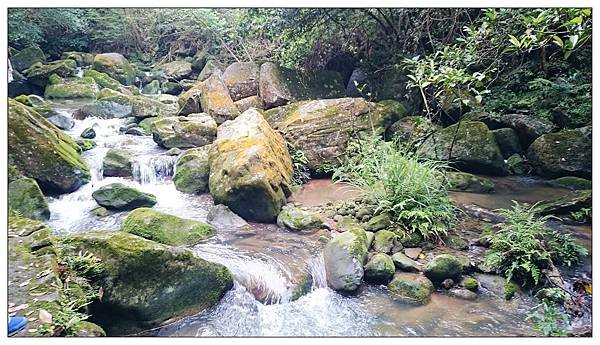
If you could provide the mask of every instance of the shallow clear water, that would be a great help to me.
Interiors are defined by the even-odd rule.
[[[506,302],[500,297],[484,289],[477,301],[465,301],[435,292],[430,303],[419,307],[402,304],[391,299],[383,287],[366,286],[354,296],[345,296],[327,288],[321,252],[323,245],[319,239],[323,232],[305,234],[291,233],[274,225],[252,224],[251,228],[245,230],[220,228],[218,236],[191,248],[197,256],[223,264],[231,270],[235,279],[235,284],[218,305],[197,315],[173,323],[153,333],[161,336],[274,335],[337,336],[412,335],[465,335],[490,336],[533,335],[530,325],[524,320],[534,302],[529,299]],[[94,230],[118,230],[127,212],[114,212],[100,219],[90,213],[97,205],[90,194],[103,184],[121,182],[157,196],[155,209],[189,219],[205,220],[213,201],[209,195],[189,195],[175,190],[171,178],[176,157],[164,156],[165,150],[158,147],[149,136],[144,137],[125,135],[118,131],[124,119],[107,119],[88,118],[75,121],[77,125],[67,133],[76,139],[87,126],[95,129],[97,147],[82,154],[92,171],[92,180],[75,192],[55,198],[49,198],[51,217],[49,224],[59,233],[73,233]],[[309,205],[351,197],[357,193],[346,186],[334,186],[328,181],[313,181],[291,200]],[[135,178],[102,177],[102,160],[109,148],[127,148],[133,153]],[[492,200],[496,197],[462,193],[457,199],[474,203]],[[308,293],[296,300],[292,298],[294,290],[307,279],[310,283]],[[69,113],[80,107],[78,103],[55,104],[56,109]]]

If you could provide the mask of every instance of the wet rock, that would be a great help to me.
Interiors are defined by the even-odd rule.
[[[91,69],[87,69],[82,76],[91,78],[102,88],[107,88],[118,92],[122,91],[123,86],[120,82],[115,79],[111,78],[108,74],[96,71]]]
[[[461,286],[469,290],[474,291],[478,290],[479,286],[479,284],[478,280],[472,277],[464,277],[460,282],[460,286]]]
[[[373,256],[366,265],[364,269],[364,277],[365,281],[376,284],[385,284],[389,283],[392,279],[395,271],[394,264],[391,257],[387,255],[382,253],[378,253]]]
[[[522,114],[508,114],[502,116],[500,119],[501,124],[506,127],[510,127],[514,129],[518,135],[521,141],[522,147],[527,148],[534,140],[543,135],[551,132],[554,128],[552,122],[534,116]]]
[[[583,208],[592,208],[592,190],[578,190],[576,191],[572,191],[565,195],[556,199],[543,201],[538,204],[538,212],[543,215],[551,214],[560,215],[568,214],[571,212],[577,211]]]
[[[83,106],[73,114],[76,119],[84,119],[88,117],[97,117],[102,119],[123,118],[131,116],[133,111],[132,107],[128,99],[122,99],[118,96],[116,97],[104,98],[96,100],[95,102]]]
[[[121,231],[134,234],[159,243],[176,246],[193,245],[205,240],[215,235],[218,231],[213,226],[199,221],[184,219],[148,208],[138,208],[129,214],[122,224]]]
[[[239,100],[234,102],[239,111],[243,113],[245,111],[251,108],[261,109],[263,108],[261,100],[258,96],[251,96]]]
[[[47,120],[53,124],[57,127],[63,130],[68,130],[72,128],[75,124],[74,120],[69,116],[64,114],[58,114],[54,115],[47,118]]]
[[[146,134],[151,135],[152,133],[152,124],[160,119],[158,118],[149,117],[144,119],[138,123],[138,126],[142,128]]]
[[[592,181],[585,179],[577,177],[569,176],[565,176],[567,177],[562,177],[551,180],[545,182],[553,186],[567,188],[573,190],[583,190],[592,189]]]
[[[44,88],[49,82],[50,77],[55,74],[59,77],[66,78],[74,75],[74,72],[77,66],[73,60],[68,59],[66,60],[58,60],[45,64],[39,63],[35,63],[25,71],[24,74],[27,78],[28,82],[36,86]]]
[[[77,64],[77,65],[81,67],[85,66],[89,66],[93,64],[94,58],[94,54],[82,52],[73,51],[69,51],[67,52],[63,52],[61,55],[61,59],[70,59],[74,60]]]
[[[234,102],[244,98],[258,95],[259,69],[257,64],[253,62],[235,62],[227,67],[223,73],[222,78],[229,91],[231,97]]]
[[[449,278],[455,279],[459,278],[462,273],[463,269],[462,264],[458,258],[452,255],[448,254],[442,254],[435,257],[430,261],[426,265],[424,271],[425,275],[434,282],[441,282],[446,279]]]
[[[207,145],[213,142],[217,133],[217,124],[209,115],[194,117],[170,117],[162,118],[152,123],[151,128],[154,141],[160,146],[166,148],[171,148],[175,147],[182,148],[186,148],[197,147]]]
[[[275,130],[279,130],[287,140],[304,153],[308,161],[307,166],[312,171],[325,171],[339,164],[338,159],[347,147],[349,140],[361,132],[370,132],[374,126],[376,131],[383,132],[388,124],[393,122],[397,116],[390,107],[368,102],[361,98],[342,98],[338,99],[325,99],[293,103],[285,106],[271,109],[265,112],[265,117]]]
[[[87,127],[89,128],[84,129],[80,135],[81,138],[88,139],[92,139],[96,137],[96,133],[94,129],[91,127]]]
[[[273,130],[256,109],[250,109],[232,121],[224,123],[218,128],[217,139],[211,147],[209,154],[210,173],[209,184],[210,192],[216,203],[221,203],[229,206],[232,210],[246,219],[262,222],[274,221],[290,192],[292,172],[292,163],[285,142],[281,136]]]
[[[416,248],[405,248],[404,250],[404,254],[409,258],[415,260],[417,260],[419,256],[422,252],[422,249],[418,247],[414,247]]]
[[[232,275],[225,266],[195,257],[190,250],[171,247],[124,232],[97,231],[68,236],[65,240],[72,246],[74,252],[87,251],[100,258],[103,264],[103,274],[98,282],[104,291],[102,300],[95,307],[98,315],[109,315],[103,320],[109,328],[120,328],[122,333],[131,333],[132,329],[138,330],[151,328],[166,320],[198,313],[218,303],[221,298],[233,285]]]
[[[508,169],[505,163],[502,155],[493,135],[484,123],[476,121],[463,121],[438,131],[431,135],[419,148],[418,152],[426,158],[442,160],[450,160],[455,168],[465,172],[486,174],[493,175],[508,175]]]
[[[283,207],[277,218],[277,223],[280,227],[284,227],[292,231],[298,231],[314,229],[318,229],[323,223],[321,219],[315,214],[311,212],[303,210],[297,207],[290,205],[288,205]]]
[[[203,147],[190,149],[185,151],[177,160],[175,168],[175,173],[173,179],[176,189],[183,192],[200,194],[208,192],[209,170],[208,154],[209,146],[205,146]]]
[[[142,92],[142,94],[148,95],[152,95],[160,93],[161,89],[160,82],[157,80],[153,80],[153,81],[143,87]]]
[[[510,172],[516,175],[520,175],[529,174],[533,169],[529,163],[519,154],[514,154],[509,157],[506,161]]]
[[[566,130],[561,132],[542,135],[532,143],[527,152],[527,157],[530,164],[534,167],[537,174],[548,177],[574,176],[586,178],[591,178],[592,170],[592,141],[577,130]]]
[[[142,207],[151,207],[156,204],[156,197],[152,194],[141,192],[134,188],[132,188],[120,183],[112,183],[99,188],[92,193],[92,196],[99,205],[109,209],[126,210],[130,210]]]
[[[133,126],[133,127],[126,130],[125,133],[126,134],[137,136],[145,136],[146,134],[146,133],[141,127]]]
[[[449,292],[451,296],[461,299],[465,300],[469,300],[472,301],[477,299],[477,295],[475,292],[467,290],[468,289],[450,289]]]
[[[177,104],[167,104],[163,103],[158,100],[149,97],[141,96],[133,96],[130,98],[130,102],[132,109],[131,115],[135,116],[137,118],[141,119],[149,117],[167,117],[176,116],[178,112],[179,108]]]
[[[265,109],[269,109],[287,104],[292,98],[289,90],[283,80],[278,67],[273,62],[266,62],[261,65],[260,70],[259,93],[265,108]]]
[[[178,148],[172,148],[168,150],[164,153],[167,156],[179,156],[182,152],[182,150]]]
[[[50,216],[50,211],[46,200],[41,190],[35,180],[27,177],[22,177],[8,183],[8,206],[10,210],[18,211],[21,216],[28,218],[38,220],[47,220]]]
[[[95,81],[91,78],[86,77],[80,78],[62,78],[55,76],[51,76],[49,80],[50,84],[45,87],[44,97],[48,99],[69,99],[82,98],[95,99],[100,91]]]
[[[459,236],[450,234],[444,240],[446,246],[452,249],[459,250],[459,251],[468,250],[469,246],[469,242]]]
[[[489,193],[494,192],[495,188],[494,183],[490,180],[486,178],[477,176],[472,174],[461,172],[447,172],[446,175],[450,184],[452,190],[471,192],[480,193]]]
[[[492,130],[492,133],[504,158],[507,158],[514,154],[523,152],[518,136],[515,130],[511,128],[500,128],[502,129]]]
[[[428,119],[422,116],[406,116],[395,122],[387,129],[385,138],[396,139],[403,143],[410,145],[418,145],[429,136],[440,129],[440,126],[434,124]],[[406,113],[405,109],[403,113]]]
[[[77,146],[78,145],[82,152],[90,150],[96,147],[96,142],[90,139],[79,139],[77,140],[76,141]]]
[[[14,100],[30,107],[41,106],[47,105],[46,101],[41,97],[36,95],[20,95],[16,97],[14,97]]]
[[[418,263],[405,255],[399,252],[398,252],[394,254],[393,253],[392,258],[393,262],[396,268],[402,271],[407,272],[418,272],[420,271],[420,267]]]
[[[385,253],[390,253],[392,249],[396,243],[396,234],[391,231],[385,230],[381,230],[377,232],[376,231],[373,243],[373,249],[378,252]]]
[[[164,71],[164,75],[168,78],[174,80],[180,80],[189,77],[192,72],[192,64],[189,62],[181,60],[177,60],[172,62],[161,65],[160,68]]]
[[[366,238],[367,249],[371,248],[375,235],[375,233],[367,231],[366,230],[367,240]]]
[[[129,151],[125,149],[120,149],[112,148],[108,150],[108,151],[103,161],[103,176],[107,176],[128,177],[132,176],[132,170],[131,155]]]
[[[444,279],[440,285],[445,289],[447,290],[451,289],[454,285],[454,281],[452,279],[448,278],[446,279]]]
[[[30,108],[9,98],[8,105],[8,143],[9,147],[8,154],[9,158],[23,174],[36,180],[39,186],[44,192],[53,193],[65,193],[72,192],[90,180],[90,174],[89,169],[79,154],[77,145],[72,139]]]
[[[46,63],[46,58],[43,52],[39,47],[35,46],[31,46],[21,50],[17,53],[11,56],[10,60],[13,68],[18,71],[21,72],[27,69],[31,66],[36,63]]]
[[[111,77],[117,80],[124,85],[132,85],[136,74],[134,69],[123,55],[116,53],[95,54],[93,65],[94,70],[108,74]]]
[[[431,281],[421,274],[413,273],[396,273],[392,281],[387,286],[388,289],[393,298],[405,303],[420,305],[424,305],[429,302],[431,294],[434,290],[434,287]]]
[[[364,273],[363,266],[366,262],[367,256],[366,235],[365,231],[357,227],[353,228],[335,237],[326,244],[324,251],[324,259],[328,285],[335,290],[346,292],[353,292],[360,286]]]
[[[365,225],[365,230],[370,231],[376,232],[380,230],[384,229],[388,227],[392,224],[388,213],[382,213],[382,214],[375,216],[368,221]]]
[[[242,218],[230,210],[227,206],[220,204],[212,206],[209,211],[207,217],[207,221],[211,224],[218,227],[223,228],[250,228],[251,226]]]
[[[179,95],[182,91],[183,93],[184,89],[179,83],[168,81],[162,83],[161,87],[161,91],[166,94],[175,95]]]
[[[200,85],[199,86],[201,97],[201,107],[203,111],[209,115],[219,124],[221,124],[226,121],[235,119],[240,113],[229,94],[227,87],[221,78],[217,75],[213,75]]]
[[[179,96],[178,103],[180,108],[179,115],[185,115],[193,113],[201,113],[203,109],[201,103],[201,89],[199,84],[194,84],[192,87]]]

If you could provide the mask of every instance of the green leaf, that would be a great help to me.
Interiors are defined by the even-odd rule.
[[[521,46],[521,42],[514,36],[510,34],[508,35],[509,39],[512,44],[518,48],[522,47]]]
[[[563,48],[564,46],[563,40],[559,37],[560,36],[555,35],[551,37],[553,38],[553,40],[559,47]]]

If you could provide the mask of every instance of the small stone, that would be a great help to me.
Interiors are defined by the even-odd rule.
[[[477,295],[476,293],[466,289],[452,289],[448,291],[451,295],[457,298],[465,300],[475,300],[477,299]]]
[[[395,267],[402,271],[409,272],[419,272],[419,264],[405,255],[401,253],[395,253],[392,257],[392,259],[395,265]]]
[[[81,138],[88,139],[92,139],[96,137],[96,133],[94,129],[90,127],[89,127],[85,129],[84,129],[80,135]]]
[[[369,220],[365,226],[365,230],[377,232],[378,231],[386,228],[390,226],[391,225],[391,221],[389,215],[386,213],[384,213],[379,215],[375,216]]]
[[[165,155],[170,156],[177,156],[181,154],[182,150],[178,148],[174,147],[165,152]]]

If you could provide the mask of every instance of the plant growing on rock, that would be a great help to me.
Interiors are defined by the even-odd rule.
[[[299,149],[292,143],[288,142],[287,144],[288,150],[292,159],[293,169],[293,175],[292,180],[293,184],[298,185],[304,184],[310,180],[310,173],[307,164],[308,164],[308,160],[305,155],[304,152]]]
[[[425,238],[439,239],[446,234],[448,229],[455,221],[454,208],[449,198],[448,192],[449,184],[443,173],[446,164],[436,161],[422,159],[397,142],[384,142],[380,137],[373,135],[350,143],[340,166],[335,169],[333,176],[334,180],[347,182],[365,191],[367,200],[376,204],[376,213],[388,213],[392,216],[392,220],[400,224],[405,233],[419,233]]]

